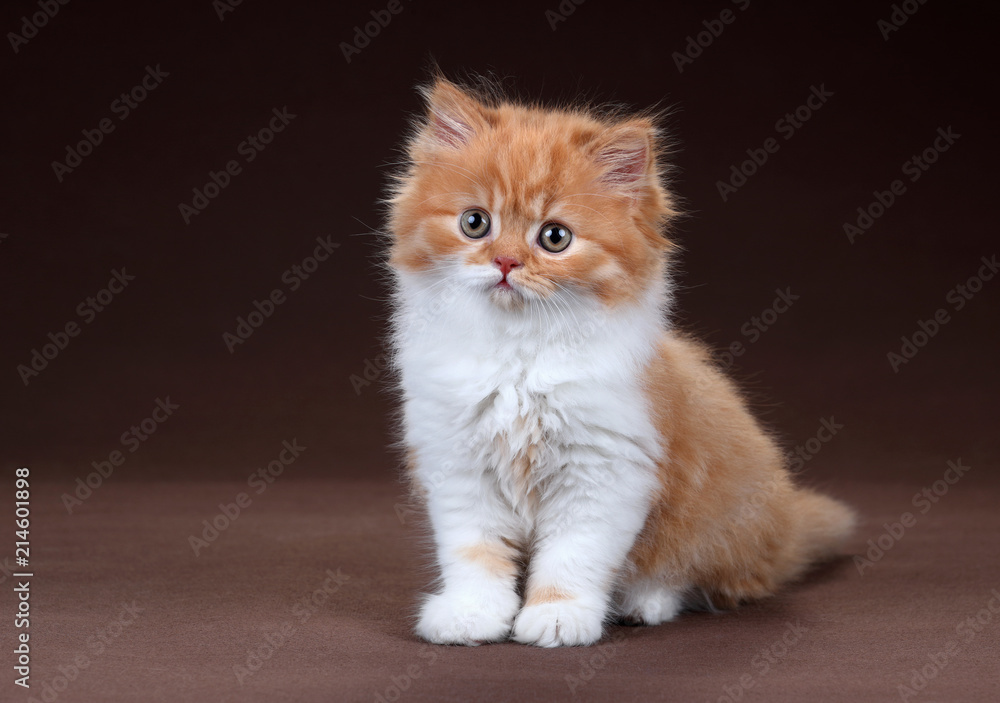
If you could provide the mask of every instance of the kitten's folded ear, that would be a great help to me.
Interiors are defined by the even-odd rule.
[[[418,145],[430,148],[458,149],[466,145],[478,134],[490,128],[490,109],[452,83],[440,77],[435,82],[420,89],[427,106],[427,121],[415,140]]]
[[[600,170],[598,181],[609,188],[626,194],[637,195],[645,188],[656,187],[658,178],[655,153],[656,129],[652,121],[645,118],[635,118],[613,126],[595,140],[592,146],[592,157]]]

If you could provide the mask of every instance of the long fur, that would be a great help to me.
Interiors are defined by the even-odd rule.
[[[439,78],[423,90],[429,109],[407,140],[408,165],[389,190],[389,261],[394,281],[392,336],[403,406],[402,432],[410,475],[426,502],[442,581],[440,590],[423,601],[417,633],[431,642],[469,644],[507,639],[544,646],[589,644],[598,640],[609,616],[653,625],[672,619],[685,605],[734,606],[743,600],[764,597],[803,572],[811,561],[833,554],[854,523],[852,511],[834,500],[794,486],[775,442],[751,416],[738,390],[715,368],[702,345],[670,329],[665,320],[670,301],[668,269],[677,249],[664,234],[678,211],[665,185],[662,140],[651,116],[522,105],[472,93]],[[574,236],[565,252],[551,254],[538,244],[540,228],[552,221],[569,228]],[[491,217],[490,235],[472,240],[459,229],[459,216],[476,207]],[[499,267],[498,257],[518,263],[506,276]]]

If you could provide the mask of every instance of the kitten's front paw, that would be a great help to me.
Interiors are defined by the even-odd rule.
[[[421,638],[437,644],[456,644],[473,646],[483,643],[505,640],[509,635],[513,618],[520,603],[513,592],[496,602],[488,603],[466,595],[456,595],[448,592],[430,596],[422,607],[416,631]]]
[[[514,622],[513,639],[521,643],[547,647],[589,645],[598,641],[602,634],[602,627],[605,613],[604,608],[586,604],[578,600],[565,600],[523,607]]]

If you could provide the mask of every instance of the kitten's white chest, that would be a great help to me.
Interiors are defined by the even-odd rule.
[[[478,405],[482,410],[475,423],[474,435],[482,437],[484,467],[493,474],[501,491],[516,510],[529,519],[536,505],[539,487],[557,469],[556,460],[560,452],[560,416],[557,389],[542,390],[529,388],[524,375],[501,384]]]
[[[496,491],[519,518],[522,527],[530,527],[539,509],[550,503],[552,484],[592,486],[595,491],[609,489],[626,472],[652,473],[660,447],[642,388],[642,372],[660,331],[658,298],[605,315],[598,306],[577,299],[564,315],[527,310],[521,316],[498,310],[480,295],[434,297],[433,289],[412,281],[400,299],[404,304],[396,318],[397,358],[405,401],[405,442],[418,453],[417,474],[429,486],[446,486],[478,496]]]

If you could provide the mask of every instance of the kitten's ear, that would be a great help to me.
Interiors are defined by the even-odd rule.
[[[489,127],[488,108],[449,81],[439,78],[431,85],[421,89],[427,105],[427,124],[418,137],[418,141],[428,146],[456,149],[468,144],[474,136]]]
[[[599,182],[613,189],[634,194],[656,181],[656,160],[654,148],[656,133],[655,125],[649,120],[644,118],[636,118],[615,126],[599,137],[593,147],[593,158],[600,169]]]

